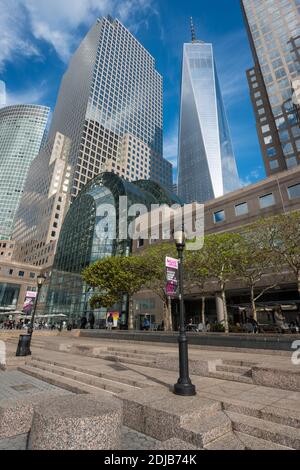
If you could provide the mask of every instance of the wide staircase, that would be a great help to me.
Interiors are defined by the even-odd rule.
[[[93,371],[83,367],[67,364],[63,361],[56,361],[38,358],[34,356],[28,363],[18,368],[19,371],[46,382],[60,387],[75,393],[94,393],[98,390],[103,390],[112,394],[118,394],[144,388],[149,385],[132,379],[122,377],[117,374],[118,370],[116,367],[116,374]]]
[[[132,364],[146,368],[156,368],[157,354],[150,350],[144,350],[123,346],[107,346],[93,347],[88,344],[81,344],[65,343],[63,355],[58,342],[44,341],[40,338],[35,338],[33,342],[34,355],[26,364],[19,367],[19,371],[75,393],[94,393],[100,390],[119,396],[122,400],[122,395],[130,396],[138,392],[138,396],[145,396],[153,385],[146,375],[142,378],[128,367]],[[269,407],[259,407],[254,403],[225,398],[207,410],[202,415],[191,412],[180,426],[178,437],[201,448],[212,450],[230,449],[237,450],[285,450],[300,449],[300,412]],[[215,372],[210,373],[210,377],[233,382],[252,383],[251,368],[255,363],[233,360],[227,360],[217,366]],[[109,367],[92,368],[83,364],[85,360],[83,356],[91,357]],[[44,354],[48,350],[55,351],[57,354]],[[203,394],[203,400],[208,399],[207,395]],[[77,362],[76,357],[81,358]]]
[[[67,352],[84,356],[97,358],[116,363],[125,364],[139,365],[152,368],[161,367],[158,360],[158,356],[166,355],[173,359],[175,354],[171,355],[166,352],[157,353],[148,349],[137,349],[134,347],[122,346],[105,346],[95,347],[88,344],[81,344],[75,345],[66,343],[63,352]],[[256,365],[254,362],[250,362],[233,360],[223,360],[221,365],[216,365],[216,370],[208,373],[208,377],[217,378],[223,380],[234,381],[242,383],[253,383],[252,376],[252,367]],[[34,348],[48,349],[54,351],[58,351],[59,346],[57,342],[46,341],[41,338],[34,338],[32,344]],[[7,342],[15,341],[12,339]],[[175,359],[177,362],[177,355]]]

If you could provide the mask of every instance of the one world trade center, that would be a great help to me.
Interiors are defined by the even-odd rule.
[[[240,188],[240,183],[227,119],[216,70],[212,45],[196,39],[194,27],[192,22],[192,43],[184,43],[183,58],[179,142],[178,169],[178,195],[186,203],[196,202],[201,203],[216,198]]]

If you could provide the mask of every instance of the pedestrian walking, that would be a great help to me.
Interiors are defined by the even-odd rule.
[[[114,323],[113,315],[111,313],[107,319],[107,328],[108,330],[112,330]]]

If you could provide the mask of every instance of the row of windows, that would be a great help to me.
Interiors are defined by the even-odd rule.
[[[9,268],[5,270],[5,274],[10,275],[8,276],[13,276],[15,272],[15,274],[16,274],[15,270],[10,268]],[[25,271],[19,270],[17,275],[19,276],[17,277],[24,278],[26,273],[27,275],[28,273],[26,272],[25,274]],[[36,277],[36,273],[30,272],[29,274],[29,278],[31,279],[35,279]],[[1,271],[1,266],[0,269]]]
[[[273,193],[270,193],[263,196],[259,197],[259,201],[260,209],[265,209],[271,207],[275,205],[275,197]],[[300,197],[300,183],[295,185],[294,185],[287,188],[287,191],[289,199],[292,200]],[[237,217],[249,214],[249,208],[247,202],[235,205],[235,214]],[[215,224],[226,221],[226,214],[224,209],[219,211],[215,212],[213,216]]]

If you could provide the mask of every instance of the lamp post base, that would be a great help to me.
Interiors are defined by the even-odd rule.
[[[184,396],[195,396],[196,394],[196,388],[193,384],[189,383],[184,384],[180,383],[178,383],[174,385],[174,390],[173,390],[175,395]]]
[[[19,340],[18,346],[16,354],[17,357],[23,357],[30,356],[31,354],[30,346],[31,342],[31,335],[27,334],[28,335],[20,335]]]

